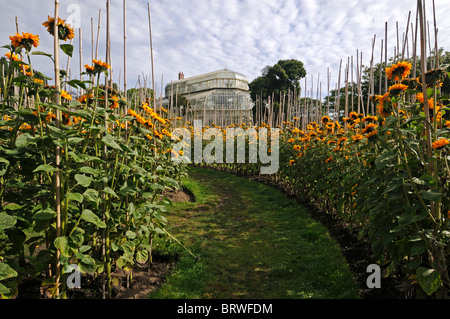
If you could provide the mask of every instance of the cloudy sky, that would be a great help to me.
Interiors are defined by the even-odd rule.
[[[405,31],[410,10],[411,22],[415,22],[416,0],[391,1],[383,0],[230,0],[150,0],[154,54],[155,82],[157,90],[161,91],[161,85],[177,79],[179,70],[187,77],[226,68],[242,73],[251,81],[261,74],[261,69],[267,65],[274,65],[279,59],[297,59],[303,61],[308,74],[308,79],[321,77],[322,90],[326,90],[327,68],[331,73],[331,87],[335,87],[341,58],[344,66],[350,56],[355,56],[354,68],[356,68],[356,51],[363,52],[363,64],[369,65],[372,48],[372,40],[376,34],[375,61],[379,61],[381,41],[384,37],[385,22],[388,23],[388,55],[392,57],[396,43],[396,27],[398,22],[400,38]],[[0,45],[9,44],[9,36],[16,32],[15,16],[21,31],[40,35],[41,43],[38,50],[52,53],[52,38],[41,24],[54,12],[54,1],[31,0],[11,1],[1,0],[0,25]],[[151,80],[151,62],[148,17],[148,0],[127,0],[127,70],[128,88],[135,87],[139,76]],[[91,61],[91,18],[94,23],[94,39],[96,39],[99,14],[101,9],[101,19],[99,59],[105,59],[106,0],[60,0],[60,16],[82,28],[83,65]],[[111,26],[113,74],[115,81],[123,83],[123,0],[111,0]],[[436,8],[439,46],[450,50],[450,11],[450,0],[435,0]],[[79,77],[79,29],[76,29],[75,52],[70,64],[73,77]],[[33,66],[51,77],[52,68],[47,57],[33,56]],[[433,28],[432,9],[432,0],[426,0],[427,18]],[[67,62],[65,58],[61,63],[61,68],[65,69]],[[0,48],[0,54],[4,55],[7,51]]]

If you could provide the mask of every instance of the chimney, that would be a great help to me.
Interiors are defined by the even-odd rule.
[[[184,73],[183,72],[179,72],[178,77],[179,80],[183,80],[184,78]]]

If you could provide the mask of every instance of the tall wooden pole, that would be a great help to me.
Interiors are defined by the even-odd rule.
[[[79,64],[80,80],[83,81],[82,71],[83,66],[82,51],[82,29],[80,26],[79,31]],[[81,88],[81,93],[83,93],[83,91]]]
[[[123,0],[123,28],[124,48],[124,85],[123,83],[124,91],[124,97],[126,101],[127,99],[127,40],[126,21],[126,0]],[[127,114],[127,106],[125,103],[125,114]]]
[[[387,67],[387,34],[388,24],[389,23],[385,22],[385,44],[384,42],[385,46],[385,58],[384,69],[388,68]],[[388,89],[388,82],[387,75],[385,72],[385,91],[389,90]]]
[[[151,60],[152,78],[153,98],[153,107],[156,112],[156,108],[155,97],[156,99],[155,90],[154,69],[153,47],[152,38],[151,16],[150,11],[150,3],[148,3],[148,9],[149,29],[150,42]]]
[[[96,48],[95,59],[98,59],[99,40],[100,31],[101,27],[101,8],[99,11],[98,28],[97,33]]]
[[[59,5],[59,0],[55,0],[54,25],[54,63],[55,85],[55,91],[54,100],[55,104],[60,105],[61,103],[61,88],[59,64],[59,36],[58,27]],[[61,161],[60,154],[60,147],[56,145],[55,154],[55,162],[56,166],[55,177],[55,197],[56,201],[55,205],[56,211],[56,236],[57,238],[61,236],[61,179],[59,167]],[[56,251],[56,292],[57,298],[59,298],[61,275],[60,251],[58,248]],[[59,128],[61,119],[61,110],[56,110],[56,127]]]

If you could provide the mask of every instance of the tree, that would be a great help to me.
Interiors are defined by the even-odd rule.
[[[286,60],[279,60],[274,66],[267,66],[262,69],[262,75],[253,80],[249,85],[253,101],[256,101],[257,96],[259,96],[264,100],[273,95],[276,102],[279,102],[279,96],[281,92],[286,92],[290,89],[293,90],[298,88],[300,79],[306,77],[306,71],[304,68],[303,62],[295,59],[290,59]]]

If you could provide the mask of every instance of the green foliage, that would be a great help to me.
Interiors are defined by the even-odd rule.
[[[293,59],[287,60],[279,60],[274,66],[266,66],[262,71],[262,75],[254,80],[249,84],[252,99],[256,102],[256,97],[259,96],[264,100],[270,97],[274,94],[274,98],[279,102],[279,98],[280,92],[286,92],[290,89],[291,90],[298,89],[300,79],[306,77],[306,70],[304,69],[303,62]]]
[[[20,293],[16,288],[24,276],[32,275],[40,278],[54,297],[67,298],[65,277],[71,270],[71,264],[77,264],[82,272],[96,275],[106,273],[108,294],[111,297],[111,272],[118,267],[130,272],[136,263],[147,263],[151,258],[151,242],[154,237],[165,238],[167,221],[164,216],[167,202],[162,200],[164,191],[179,188],[179,179],[184,173],[184,164],[174,164],[169,150],[171,146],[170,134],[158,134],[161,130],[172,131],[171,122],[141,104],[130,105],[114,90],[110,88],[108,102],[104,97],[106,88],[99,85],[100,78],[107,75],[107,67],[103,66],[99,72],[91,74],[93,81],[67,80],[63,77],[63,84],[75,91],[84,90],[85,95],[77,98],[62,94],[61,103],[55,100],[55,89],[37,81],[33,74],[21,74],[20,69],[24,64],[32,71],[31,63],[4,60],[6,75],[0,95],[1,116],[0,121],[0,294],[5,298],[11,298]],[[64,53],[71,56],[73,46],[64,44],[60,46]],[[124,114],[125,105],[135,110],[128,114]]]

